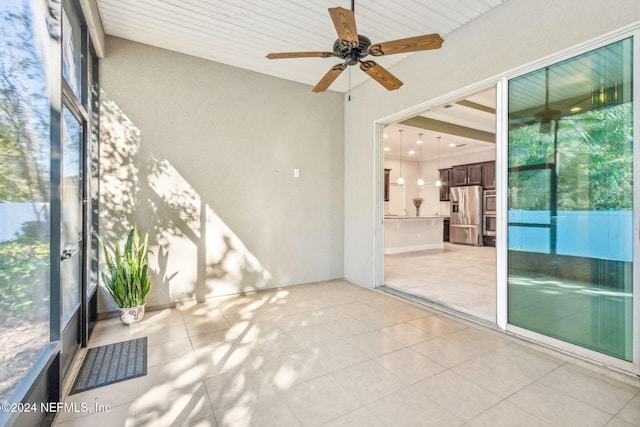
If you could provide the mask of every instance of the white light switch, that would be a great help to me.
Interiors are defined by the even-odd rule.
[[[295,178],[299,178],[300,176],[300,170],[296,168],[293,171],[293,175]]]

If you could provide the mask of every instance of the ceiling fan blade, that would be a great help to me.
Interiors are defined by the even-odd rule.
[[[395,90],[401,87],[403,83],[384,68],[378,64],[373,61],[362,61],[360,67],[367,74],[374,79],[388,90]]]
[[[357,47],[359,44],[358,36],[354,14],[352,10],[336,7],[338,8],[329,8],[328,10],[339,38],[342,42],[344,44],[351,47]]]
[[[441,47],[443,40],[438,34],[429,34],[431,35],[426,35],[402,39],[372,45],[369,50],[369,54],[376,56],[395,54],[419,51],[437,49]]]
[[[287,52],[283,53],[270,53],[265,56],[269,59],[279,59],[298,58],[315,57],[326,58],[335,56],[334,52]]]
[[[347,68],[347,64],[341,63],[343,64],[338,64],[332,67],[323,77],[312,90],[314,92],[325,92],[328,88],[342,72]]]

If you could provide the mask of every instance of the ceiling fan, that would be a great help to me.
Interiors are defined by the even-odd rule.
[[[371,60],[363,60],[367,55],[378,56],[436,49],[441,47],[443,40],[438,34],[433,34],[414,37],[374,44],[366,37],[358,34],[354,14],[354,4],[352,0],[352,10],[346,9],[340,7],[328,9],[335,28],[339,37],[334,43],[332,52],[303,52],[269,53],[266,58],[277,59],[315,57],[326,58],[333,57],[344,58],[344,62],[334,65],[314,87],[312,92],[324,92],[347,67],[355,65],[359,63],[362,70],[388,90],[394,90],[400,88],[403,83],[383,67]]]

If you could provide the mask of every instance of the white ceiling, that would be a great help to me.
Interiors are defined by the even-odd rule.
[[[455,156],[460,154],[491,149],[495,149],[495,141],[489,142],[445,132],[415,127],[396,123],[386,126],[385,131],[384,146],[389,149],[385,151],[385,158],[401,159],[412,161],[435,159],[438,157]],[[444,105],[419,114],[420,117],[425,117],[475,130],[496,134],[496,114],[483,110],[488,109],[496,110],[496,94],[494,88],[468,96],[461,100]],[[400,145],[400,134],[399,130],[403,130],[402,135],[402,151]],[[417,143],[420,139],[420,133],[422,133],[422,144]],[[476,108],[469,107],[469,105],[477,104]],[[438,137],[440,137],[438,154]],[[479,106],[487,108],[479,110]],[[413,155],[409,152],[413,150]]]
[[[337,36],[327,9],[333,7],[352,8],[349,0],[133,0],[97,0],[104,29],[107,34],[158,47],[314,86],[331,67],[341,61],[336,58],[266,59],[265,54],[272,52],[311,51],[330,51]],[[443,49],[447,48],[446,35],[501,4],[507,0],[396,0],[392,2],[379,0],[355,1],[355,13],[358,33],[366,36],[376,43],[438,32],[444,39]],[[350,73],[352,88],[367,80],[367,75],[355,67],[351,73],[345,71],[329,89],[343,93],[348,90]],[[381,66],[389,68],[410,55],[430,55],[427,51],[374,58]]]

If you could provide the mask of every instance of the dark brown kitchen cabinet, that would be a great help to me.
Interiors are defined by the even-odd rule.
[[[482,166],[481,162],[476,164],[472,164],[455,166],[453,168],[453,181],[452,186],[478,185],[482,185]]]
[[[495,189],[495,161],[487,162],[482,164],[482,185],[485,190],[491,190]]]
[[[390,173],[391,169],[384,169],[384,202],[389,201],[389,193],[390,177]]]
[[[450,240],[450,219],[446,218],[444,219],[443,220],[443,241],[445,242],[449,242]]]
[[[452,181],[451,186],[462,186],[467,185],[467,168],[466,164],[461,166],[454,166],[452,169]]]
[[[450,199],[449,191],[452,173],[452,169],[440,169],[439,172],[439,178],[441,182],[441,185],[439,189],[439,193],[440,201],[449,201]]]
[[[484,166],[481,163],[477,164],[472,164],[467,166],[468,181],[468,185],[482,185],[482,166]]]

